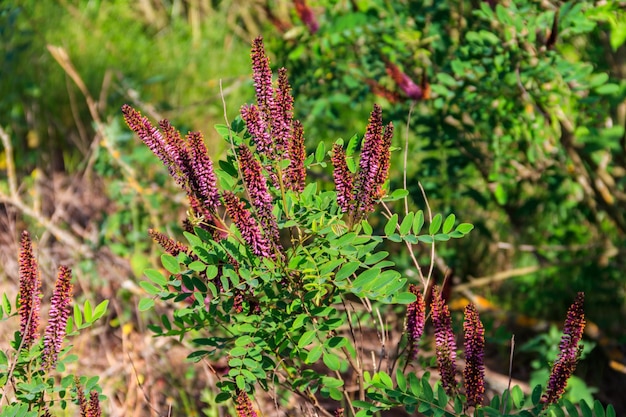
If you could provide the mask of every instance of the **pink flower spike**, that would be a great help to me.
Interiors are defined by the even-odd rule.
[[[354,179],[352,174],[349,170],[347,165],[345,152],[342,146],[336,143],[333,147],[331,161],[334,167],[333,176],[337,193],[337,202],[342,212],[348,212],[352,206],[352,201],[354,190]]]
[[[254,254],[261,257],[274,258],[274,253],[272,252],[270,242],[261,232],[258,224],[247,209],[245,205],[236,195],[229,191],[225,191],[223,195],[226,211],[239,230],[243,239],[247,243]]]
[[[33,254],[32,242],[28,231],[23,231],[22,235],[19,258],[19,281],[20,285],[19,298],[20,332],[22,340],[22,347],[27,350],[31,347],[38,336],[37,332],[40,318],[41,288],[41,282],[39,274],[37,262]]]
[[[410,361],[416,358],[418,350],[417,344],[422,336],[424,329],[426,317],[425,315],[426,305],[424,298],[416,285],[410,283],[409,287],[409,291],[418,297],[416,301],[412,303],[407,307],[406,320],[406,331],[409,343],[408,348],[408,360]]]
[[[439,286],[433,286],[431,309],[433,322],[435,329],[435,344],[438,367],[440,372],[442,385],[447,394],[451,396],[455,395],[457,391],[457,384],[455,379],[456,369],[456,341],[452,329],[450,312],[442,297]]]
[[[44,348],[42,354],[42,365],[43,369],[48,370],[55,368],[65,334],[67,322],[71,309],[72,286],[71,281],[71,272],[69,268],[65,266],[60,266],[58,275],[52,297],[48,323],[46,327],[44,339]]]
[[[464,343],[466,364],[463,374],[465,383],[467,402],[468,406],[476,406],[482,403],[485,390],[484,381],[485,374],[484,363],[484,350],[485,346],[484,335],[484,328],[475,305],[470,303],[466,306],[465,311],[464,329],[465,339]]]

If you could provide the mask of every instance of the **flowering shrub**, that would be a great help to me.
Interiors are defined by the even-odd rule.
[[[6,294],[3,295],[0,316],[2,320],[18,315],[20,319],[20,331],[16,333],[12,344],[13,352],[8,354],[0,350],[0,385],[2,389],[2,395],[0,399],[0,416],[52,416],[55,409],[65,409],[69,398],[76,401],[82,416],[97,417],[101,416],[100,403],[100,389],[97,385],[98,378],[79,378],[73,375],[60,376],[65,370],[65,364],[75,360],[75,356],[69,354],[69,346],[63,348],[63,343],[67,336],[91,325],[106,312],[108,302],[105,301],[92,309],[90,302],[85,302],[82,313],[78,305],[71,307],[72,297],[71,270],[66,266],[59,266],[58,275],[50,302],[49,317],[42,340],[39,336],[40,308],[42,295],[40,275],[29,232],[22,232],[19,259],[19,288],[17,314],[12,313],[14,310]],[[90,400],[85,400],[84,390],[90,391]]]
[[[239,416],[257,416],[249,395],[259,388],[272,393],[293,393],[318,414],[367,416],[396,407],[428,415],[535,415],[576,410],[570,403],[558,401],[578,358],[578,347],[584,322],[582,293],[568,312],[564,338],[545,395],[539,386],[528,400],[517,386],[488,402],[485,397],[484,330],[476,307],[470,304],[465,310],[465,368],[461,385],[457,373],[457,350],[451,316],[439,289],[415,262],[420,282],[411,284],[395,270],[387,252],[376,249],[384,239],[405,244],[411,255],[415,244],[431,245],[468,234],[473,226],[467,223],[455,224],[457,217],[419,212],[392,213],[386,202],[407,197],[406,190],[388,190],[387,181],[393,125],[384,126],[381,107],[375,105],[362,140],[337,141],[330,152],[335,191],[324,190],[315,182],[306,182],[306,172],[324,169],[328,155],[322,142],[313,155],[305,156],[303,125],[293,118],[293,101],[284,68],[280,70],[276,87],[261,38],[255,39],[252,51],[253,75],[258,103],[242,107],[241,116],[228,126],[217,126],[232,149],[227,157],[214,167],[200,133],[192,132],[184,137],[165,120],[156,127],[129,105],[121,109],[128,124],[164,164],[189,197],[190,210],[184,224],[185,244],[152,229],[149,234],[166,250],[161,259],[168,276],[153,268],[145,272],[149,280],[140,284],[152,296],[141,301],[140,309],[149,310],[157,299],[177,303],[172,315],[162,314],[161,323],[150,326],[157,336],[190,337],[195,348],[189,359],[227,359],[227,373],[220,377],[218,401],[234,400]],[[439,383],[415,360],[426,321],[427,300],[430,300]],[[377,203],[382,203],[388,220],[379,234],[367,220]],[[392,307],[406,305],[406,325],[393,321]],[[396,330],[405,330],[401,338],[389,339]]]

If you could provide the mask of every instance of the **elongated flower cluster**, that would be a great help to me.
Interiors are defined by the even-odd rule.
[[[102,414],[100,404],[98,391],[91,391],[89,399],[87,400],[83,389],[79,381],[76,377],[77,397],[77,401],[79,407],[80,417],[101,417]]]
[[[448,395],[453,396],[457,390],[457,384],[455,379],[456,369],[456,343],[451,324],[451,316],[448,307],[443,300],[439,286],[433,286],[431,307],[433,324],[435,329],[435,336],[436,354],[442,385]]]
[[[279,238],[279,231],[276,218],[273,213],[272,197],[269,192],[266,179],[263,175],[261,165],[246,145],[240,145],[238,155],[240,169],[250,198],[250,202],[256,211],[258,220],[268,239],[272,241],[275,245],[280,245]]]
[[[338,203],[343,212],[349,212],[355,222],[369,214],[373,209],[375,201],[384,195],[383,186],[388,176],[391,140],[393,135],[393,126],[390,122],[383,130],[382,115],[382,108],[375,104],[364,137],[359,166],[359,170],[355,179],[348,169],[345,159],[345,153],[339,145],[334,145],[332,161],[335,170],[334,179],[338,195]]]
[[[254,40],[251,54],[253,71],[253,77],[256,93],[257,105],[242,106],[241,115],[256,147],[257,152],[268,160],[271,166],[269,170],[274,169],[274,165],[284,159],[289,159],[290,165],[283,174],[281,179],[287,188],[300,192],[304,187],[305,170],[304,166],[305,152],[302,125],[293,119],[293,99],[287,77],[287,71],[283,68],[279,69],[277,88],[273,87],[270,63],[265,51],[261,36]]]
[[[125,120],[128,125],[164,164],[167,168],[170,174],[186,192],[192,207],[201,216],[210,216],[219,205],[219,194],[216,187],[216,178],[213,170],[213,166],[201,133],[191,132],[183,139],[179,132],[166,120],[161,121],[159,125],[162,131],[153,126],[146,117],[142,116],[140,112],[125,104],[122,108]]]
[[[564,393],[568,380],[574,372],[583,348],[581,341],[585,325],[584,304],[584,293],[579,292],[574,302],[569,308],[564,326],[562,338],[559,347],[559,354],[553,365],[548,383],[547,390],[542,399],[544,403],[549,404],[556,403]]]
[[[55,369],[58,357],[66,331],[67,320],[71,310],[71,298],[72,294],[71,273],[70,269],[65,266],[60,266],[58,275],[51,300],[51,306],[49,314],[49,320],[45,330],[45,334],[43,342],[44,346],[42,354],[42,367],[46,370]]]
[[[262,257],[273,258],[274,254],[271,248],[271,243],[262,233],[257,222],[252,216],[244,204],[236,195],[229,191],[224,191],[223,197],[227,213],[239,230],[244,240],[249,246],[254,254]]]
[[[422,88],[415,83],[407,74],[402,71],[393,63],[387,59],[384,59],[387,74],[391,77],[401,90],[405,93],[407,97],[413,100],[419,100],[425,97]]]
[[[340,208],[344,213],[349,211],[352,205],[352,195],[354,184],[354,180],[353,176],[349,170],[347,165],[345,152],[342,146],[336,143],[333,147],[331,159],[334,168],[333,172],[333,176],[337,193],[337,202]]]
[[[238,417],[257,417],[257,414],[252,405],[251,401],[249,397],[245,391],[240,391],[237,397],[236,402],[236,409]]]
[[[189,253],[190,251],[188,247],[182,243],[175,240],[169,237],[164,234],[153,229],[149,229],[148,232],[152,239],[156,242],[169,254],[173,256],[176,256],[181,253]]]
[[[418,343],[423,333],[424,329],[426,316],[425,317],[426,305],[424,298],[416,285],[410,283],[409,291],[418,297],[416,301],[410,304],[407,308],[406,327],[406,331],[408,339],[408,360],[410,361],[416,358],[418,350]]]
[[[311,34],[315,34],[319,29],[319,24],[313,11],[307,4],[306,0],[293,0],[296,7],[296,11],[298,15],[302,22],[306,25],[308,29]]]
[[[485,371],[484,368],[484,349],[485,345],[484,336],[484,327],[474,304],[469,303],[465,309],[465,318],[463,326],[464,330],[464,344],[466,364],[463,374],[465,383],[467,402],[467,406],[472,406],[481,405],[485,391],[484,380]]]
[[[38,266],[35,258],[33,254],[32,243],[28,231],[22,232],[19,260],[19,281],[20,285],[19,296],[20,331],[23,348],[27,350],[31,347],[38,336],[37,330],[39,325],[40,316],[41,290],[41,281],[39,275]]]

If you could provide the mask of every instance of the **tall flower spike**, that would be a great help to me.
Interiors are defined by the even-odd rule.
[[[308,5],[305,0],[293,0],[296,7],[296,11],[298,15],[302,22],[306,25],[308,29],[311,34],[315,34],[319,29],[319,24],[312,9]]]
[[[185,142],[182,137],[179,131],[174,128],[168,120],[163,120],[158,123],[164,138],[164,148],[170,160],[174,163],[173,166],[168,166],[170,174],[181,187],[188,191],[188,179],[191,174],[189,166],[190,166],[189,155],[187,151]]]
[[[171,238],[164,234],[153,229],[149,229],[148,232],[152,239],[156,242],[169,254],[173,256],[176,256],[182,252],[185,253],[189,253],[189,249],[186,245]]]
[[[425,313],[426,307],[424,298],[416,285],[410,283],[409,291],[418,297],[416,301],[410,304],[407,308],[406,327],[406,331],[408,339],[408,360],[410,361],[416,358],[418,349],[417,345],[423,333],[425,324]]]
[[[251,401],[249,397],[245,391],[239,391],[236,401],[236,409],[238,417],[257,417],[257,414],[252,405]]]
[[[359,171],[355,183],[354,192],[355,212],[364,215],[372,211],[375,198],[378,193],[379,184],[381,180],[379,177],[381,165],[385,152],[383,141],[382,110],[380,106],[375,103],[364,137],[359,166]],[[383,184],[385,179],[382,179]]]
[[[389,173],[390,157],[390,150],[394,129],[393,124],[389,123],[385,129],[382,140],[382,145],[380,155],[380,163],[378,171],[376,192],[373,196],[374,199],[381,199],[384,195],[383,185],[387,179]]]
[[[288,188],[297,192],[301,192],[304,190],[306,177],[306,170],[304,163],[306,156],[303,127],[300,121],[296,120],[293,124],[293,138],[289,141],[288,154],[290,162],[286,173]]]
[[[465,383],[467,402],[467,406],[474,406],[482,404],[485,389],[484,382],[485,371],[484,368],[484,349],[485,345],[484,336],[484,328],[477,311],[475,305],[470,303],[465,307],[464,334],[464,344],[466,364],[463,374]]]
[[[88,417],[101,417],[102,414],[99,399],[99,395],[97,391],[91,391],[90,395],[89,404],[89,410]]]
[[[293,108],[293,98],[291,95],[291,88],[288,81],[286,68],[279,68],[278,85],[275,91],[275,97],[271,111],[271,126],[274,143],[275,153],[280,157],[284,157],[283,152],[288,149],[292,136]]]
[[[58,275],[52,297],[48,323],[45,330],[44,343],[44,347],[42,353],[42,367],[46,370],[55,369],[59,352],[61,351],[62,343],[66,330],[67,320],[70,313],[70,308],[72,292],[71,277],[71,272],[69,268],[62,265],[59,269]]]
[[[245,205],[236,195],[229,191],[225,191],[223,195],[226,211],[239,230],[244,240],[249,246],[254,254],[262,257],[273,258],[274,254],[271,249],[271,245],[269,241],[261,232],[257,223],[245,206]]]
[[[37,330],[39,325],[40,313],[41,281],[39,275],[38,266],[35,258],[33,254],[32,244],[29,233],[23,230],[22,234],[19,258],[19,279],[20,285],[19,296],[20,332],[22,339],[22,347],[27,350],[33,345],[34,340],[38,337]]]
[[[279,231],[276,218],[272,211],[272,197],[269,193],[266,180],[262,173],[262,169],[261,165],[246,145],[240,145],[238,155],[239,163],[245,185],[249,194],[251,203],[256,210],[259,221],[267,237],[278,246],[280,246],[280,240]]]
[[[130,106],[126,104],[122,106],[122,111],[125,120],[130,129],[134,131],[139,137],[148,147],[162,162],[167,168],[171,176],[176,177],[176,166],[170,155],[166,149],[165,141],[161,132],[154,126],[150,122],[147,117],[142,116],[141,113]]]
[[[260,36],[254,39],[251,53],[254,85],[256,92],[257,101],[263,120],[267,122],[270,118],[271,110],[274,106],[274,102],[272,82],[272,74],[269,61],[265,51],[262,37]]]
[[[548,383],[547,390],[542,399],[543,403],[550,404],[556,403],[564,393],[568,380],[574,372],[583,348],[581,341],[585,325],[584,304],[584,292],[579,292],[574,302],[569,308],[563,331],[563,335],[559,347],[560,352],[556,360],[553,365]]]
[[[253,143],[256,145],[256,149],[259,153],[268,157],[272,155],[273,149],[272,140],[268,130],[268,126],[266,120],[262,117],[258,107],[254,105],[248,105],[241,108],[241,115],[252,138]]]
[[[334,144],[332,154],[331,161],[334,167],[333,176],[337,193],[337,202],[342,212],[348,212],[351,208],[354,189],[354,181],[352,173],[349,170],[346,161],[346,156],[343,147],[339,144]]]
[[[435,330],[435,344],[438,367],[440,372],[442,385],[448,395],[453,396],[457,390],[457,384],[455,379],[456,367],[456,344],[454,335],[452,329],[450,312],[441,295],[440,287],[433,285],[431,309],[433,322]]]
[[[202,134],[199,132],[192,132],[187,135],[188,149],[191,168],[190,181],[190,187],[197,197],[209,210],[214,211],[219,205],[219,195],[216,184],[217,180],[213,169],[213,165],[208,153]]]

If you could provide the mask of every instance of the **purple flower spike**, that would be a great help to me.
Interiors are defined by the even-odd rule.
[[[169,159],[174,163],[167,166],[170,174],[180,186],[184,188],[188,186],[187,182],[190,175],[192,175],[189,167],[190,163],[186,145],[179,131],[172,126],[168,120],[163,120],[158,123],[164,138],[164,147]]]
[[[308,29],[311,34],[315,34],[319,29],[319,24],[313,11],[308,5],[305,0],[293,0],[296,7],[296,11],[302,22],[306,25]]]
[[[293,106],[294,99],[291,95],[291,89],[287,77],[287,70],[284,68],[280,68],[278,78],[278,86],[275,91],[275,98],[271,112],[271,124],[272,134],[274,141],[274,149],[277,156],[282,157],[281,153],[288,149],[288,145],[291,140],[292,136]]]
[[[410,361],[415,359],[417,355],[418,349],[417,345],[423,333],[425,324],[425,314],[426,306],[424,298],[416,285],[410,283],[409,291],[417,296],[417,300],[409,305],[407,309],[406,327],[406,331],[409,343],[408,348],[408,360]]]
[[[245,391],[240,391],[237,397],[236,402],[236,409],[238,417],[257,417],[257,414],[252,405],[251,401],[249,397]]]
[[[262,115],[263,120],[268,121],[271,116],[271,111],[274,106],[274,102],[272,82],[272,73],[270,67],[269,59],[266,54],[262,37],[260,36],[254,39],[251,54],[252,62],[253,78],[256,92],[257,102]]]
[[[229,191],[224,191],[223,196],[227,213],[239,230],[244,240],[250,247],[253,253],[258,256],[270,258],[275,258],[271,249],[271,245],[268,239],[263,236],[255,219],[251,216],[250,212],[246,209],[245,205],[236,195]]]
[[[355,214],[363,216],[369,213],[373,210],[374,202],[382,192],[382,186],[386,179],[388,173],[389,161],[389,148],[393,131],[392,125],[390,123],[383,136],[382,113],[382,108],[378,105],[374,105],[364,137],[358,174],[356,180],[354,190],[354,204]]]
[[[339,206],[344,213],[349,211],[351,207],[354,189],[353,181],[354,182],[352,173],[349,170],[347,165],[345,152],[342,146],[338,144],[334,144],[331,160],[334,167],[333,176],[337,193],[337,202]]]
[[[213,169],[213,165],[208,153],[202,134],[199,132],[192,132],[187,135],[190,162],[192,174],[190,176],[190,187],[196,195],[210,210],[214,211],[219,205],[219,196],[216,185],[217,180]]]
[[[44,342],[44,346],[42,354],[42,367],[46,370],[55,369],[58,356],[61,349],[63,339],[65,335],[67,321],[71,308],[70,309],[72,291],[71,276],[71,270],[65,266],[60,266],[58,275],[52,297],[48,323],[45,331]]]
[[[22,235],[19,259],[19,281],[20,285],[19,296],[20,332],[22,340],[22,345],[24,349],[28,350],[38,336],[37,331],[39,324],[40,314],[41,280],[40,280],[37,262],[33,254],[32,244],[29,233],[23,230]]]
[[[293,123],[293,137],[289,143],[288,154],[290,161],[287,171],[286,177],[287,177],[288,188],[297,192],[301,192],[304,190],[306,177],[306,169],[304,165],[304,162],[306,158],[306,151],[304,141],[304,136],[303,127],[300,121],[296,120]]]
[[[249,105],[241,107],[241,114],[242,118],[246,124],[247,129],[250,134],[258,152],[261,154],[269,157],[273,152],[273,145],[271,137],[268,131],[267,122],[262,117],[258,107],[254,105]]]
[[[165,142],[162,133],[154,126],[150,122],[147,117],[142,116],[140,112],[125,104],[122,107],[122,111],[125,120],[130,129],[134,131],[139,137],[149,148],[163,163],[168,169],[171,175],[174,176],[174,162],[166,149]]]
[[[272,198],[268,190],[266,180],[262,173],[262,167],[258,161],[247,146],[241,145],[238,153],[240,169],[242,173],[244,182],[247,188],[250,198],[252,204],[256,210],[258,218],[268,238],[278,245],[280,240],[278,227],[276,219],[272,211]]]
[[[485,391],[484,380],[485,373],[484,366],[484,349],[485,345],[484,336],[484,328],[477,311],[475,305],[470,303],[465,307],[464,333],[465,339],[464,343],[466,364],[463,374],[465,382],[467,405],[472,406],[481,405]]]
[[[456,344],[454,335],[452,330],[450,313],[447,306],[442,299],[441,292],[438,286],[434,286],[432,292],[432,301],[431,306],[432,318],[435,329],[435,341],[438,366],[440,372],[442,385],[444,389],[449,396],[455,395],[457,390],[457,384],[455,379],[456,369]]]
[[[99,399],[99,395],[97,391],[91,391],[90,395],[89,404],[89,410],[87,416],[88,417],[101,417],[102,414]]]
[[[176,256],[182,252],[185,253],[189,253],[190,251],[188,247],[182,243],[175,240],[162,233],[157,231],[153,229],[149,229],[148,232],[151,237],[155,241],[169,254],[173,256]]]
[[[547,390],[542,399],[545,404],[553,404],[557,402],[564,393],[568,380],[574,372],[583,348],[581,341],[585,325],[584,304],[584,292],[579,292],[574,302],[569,308],[563,331],[563,335],[559,347],[560,352],[553,366],[548,383]]]

